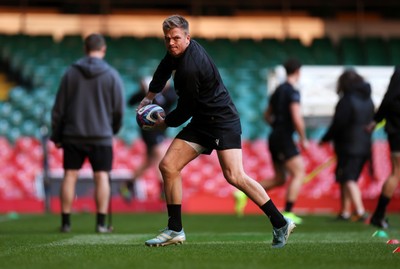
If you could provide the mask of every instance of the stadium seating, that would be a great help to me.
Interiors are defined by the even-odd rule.
[[[389,58],[389,64],[392,65],[399,65],[400,63],[400,38],[390,38],[388,41],[388,48],[390,57]]]
[[[365,38],[364,42],[365,58],[365,64],[368,65],[384,65],[388,63],[389,61],[388,56],[389,56],[387,52],[388,52],[387,42],[381,38],[379,37],[367,37],[369,38]]]
[[[42,145],[36,138],[20,137],[12,144],[4,137],[0,137],[0,168],[2,172],[0,179],[0,199],[40,199],[43,194],[41,180],[43,160],[42,155]],[[217,155],[214,151],[210,156],[202,155],[186,167],[182,172],[184,192],[184,200],[198,196],[204,196],[224,198],[231,197],[233,189],[225,180],[220,168]],[[363,198],[370,201],[376,198],[384,181],[390,170],[389,154],[387,143],[383,141],[374,144],[371,170],[366,166],[359,181],[362,189]],[[272,164],[265,139],[243,141],[243,155],[244,167],[249,175],[258,180],[267,179],[273,175]],[[304,184],[299,200],[306,200],[325,201],[339,198],[340,193],[337,185],[334,180],[334,172],[335,164],[333,161],[329,166],[317,173]],[[143,160],[145,148],[142,141],[138,140],[129,145],[120,139],[116,139],[114,145],[115,158],[113,166],[114,171],[135,169]],[[310,151],[303,153],[307,173],[311,173],[317,167],[331,159],[333,155],[331,146],[320,147],[312,141]],[[155,202],[160,198],[160,192],[156,170],[149,170],[140,179],[141,185],[147,200]],[[52,143],[48,143],[49,157],[49,166],[51,170],[62,170],[62,157],[61,150],[55,148]],[[271,195],[282,200],[285,194],[284,187],[272,191]],[[85,163],[84,170],[89,170],[90,166]],[[400,194],[396,191],[396,197]],[[170,142],[166,141],[166,145]]]
[[[362,48],[362,42],[363,41],[358,38],[350,37],[343,37],[340,41],[339,48],[339,52],[340,62],[342,65],[349,66],[360,65],[364,65],[365,61]]]
[[[343,38],[336,44],[326,37],[313,40],[310,46],[305,46],[297,39],[278,40],[274,39],[255,40],[249,39],[232,40],[228,39],[197,39],[215,60],[223,79],[235,102],[241,117],[243,130],[243,147],[245,168],[251,176],[261,179],[271,176],[273,172],[265,140],[270,129],[264,122],[262,115],[268,101],[267,76],[268,70],[282,63],[288,56],[296,56],[306,64],[325,65],[391,65],[400,63],[400,39],[385,40],[377,38],[364,39],[354,38]],[[56,42],[49,36],[0,35],[0,62],[9,65],[11,75],[20,80],[23,84],[11,87],[7,100],[0,101],[0,159],[2,175],[0,177],[0,197],[9,197],[20,198],[37,196],[36,178],[42,172],[42,149],[40,143],[43,127],[50,127],[50,112],[59,83],[66,67],[82,55],[81,36],[65,36],[60,42]],[[107,61],[120,71],[125,87],[125,91],[127,98],[139,89],[139,78],[152,74],[165,51],[162,39],[154,38],[121,37],[117,38],[107,37],[108,47]],[[216,154],[205,158],[202,156],[192,163],[183,171],[185,194],[206,193],[223,197],[230,194],[232,189],[225,181],[220,171]],[[115,169],[133,169],[142,161],[144,150],[134,118],[134,108],[128,107],[123,127],[116,139]],[[372,177],[365,172],[362,180],[363,188],[368,190],[366,195],[371,198],[376,194],[383,179],[382,175],[388,168],[385,148],[385,144],[377,144],[374,155],[375,178],[379,174],[378,180],[369,181]],[[333,167],[325,170],[318,176],[307,184],[309,190],[304,193],[307,197],[322,197],[333,193],[338,196],[338,191],[333,183]],[[332,156],[332,149],[315,147],[310,155],[305,157],[308,172]],[[50,169],[60,169],[62,162],[61,151],[48,143]],[[148,172],[143,178],[149,192],[148,197],[158,198],[156,173]],[[307,131],[312,140],[318,140],[325,130],[323,126]],[[176,133],[177,129],[167,130],[171,136]],[[374,136],[384,138],[383,130]]]
[[[400,61],[400,43],[397,38],[386,41],[381,38],[368,38],[362,39],[351,37],[344,37],[335,45],[327,36],[313,40],[310,46],[303,45],[299,39],[289,38],[284,40],[270,39],[255,40],[251,39],[232,40],[228,39],[197,39],[215,60],[221,72],[222,77],[236,104],[241,115],[244,128],[244,138],[249,139],[264,137],[269,128],[263,123],[262,112],[267,102],[267,74],[269,69],[281,63],[288,57],[297,57],[305,64],[328,65],[390,65]],[[10,65],[11,72],[22,80],[25,86],[16,86],[10,91],[9,100],[0,103],[0,111],[11,114],[2,118],[8,122],[3,122],[2,127],[6,124],[15,129],[8,137],[13,140],[19,136],[33,136],[39,139],[40,133],[36,131],[40,126],[49,124],[49,114],[60,79],[67,66],[81,56],[82,36],[68,35],[57,43],[49,36],[1,35],[0,53],[1,61]],[[107,37],[108,49],[107,60],[121,72],[128,97],[139,89],[138,82],[141,76],[151,75],[165,52],[162,39],[152,38],[121,37],[116,38]],[[129,108],[120,137],[127,142],[131,142],[139,136],[132,117],[135,109]]]
[[[316,63],[319,65],[337,65],[338,63],[338,56],[335,48],[333,44],[329,38],[325,37],[323,38],[319,38],[313,39],[311,46],[311,51]]]

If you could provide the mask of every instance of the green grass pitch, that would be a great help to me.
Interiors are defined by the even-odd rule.
[[[115,214],[113,218],[114,232],[110,234],[95,234],[95,217],[92,213],[72,215],[72,232],[68,234],[58,233],[59,216],[51,214],[10,216],[0,214],[0,269],[22,269],[77,269],[81,268],[100,269],[136,268],[140,269],[155,268],[159,269],[178,268],[202,269],[207,268],[247,268],[251,269],[264,268],[300,269],[343,268],[359,269],[378,268],[400,268],[400,253],[392,253],[400,245],[386,244],[389,239],[400,239],[400,218],[398,214],[389,215],[392,226],[387,232],[388,238],[372,236],[377,229],[366,224],[333,221],[334,216],[324,215],[316,215],[304,216],[304,224],[298,226],[290,237],[288,245],[282,249],[271,249],[271,225],[263,215],[249,215],[241,218],[231,215],[196,215],[184,214],[183,219],[187,240],[183,245],[155,248],[145,247],[144,241],[156,235],[166,224],[166,213],[138,214]]]

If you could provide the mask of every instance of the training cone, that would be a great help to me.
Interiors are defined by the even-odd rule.
[[[19,217],[18,213],[14,212],[9,212],[7,215],[8,218],[12,220],[15,220],[19,218]]]
[[[400,243],[399,240],[395,239],[391,239],[387,241],[387,244],[399,244]]]
[[[377,230],[377,231],[373,233],[372,237],[374,237],[387,238],[388,236],[388,235],[385,231],[381,230]]]
[[[400,247],[398,247],[392,252],[395,253],[400,253]]]

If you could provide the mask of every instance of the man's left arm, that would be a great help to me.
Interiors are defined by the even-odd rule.
[[[66,91],[65,87],[66,81],[66,75],[64,75],[58,89],[51,113],[51,133],[50,140],[54,142],[56,146],[57,147],[61,147],[62,141],[62,134],[64,122],[64,118],[66,107]]]

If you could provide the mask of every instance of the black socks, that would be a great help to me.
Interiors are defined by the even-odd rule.
[[[181,205],[172,204],[168,204],[167,206],[168,214],[168,229],[178,232],[182,230],[181,210]]]
[[[291,202],[287,201],[285,206],[285,210],[283,211],[287,212],[291,212],[294,204],[294,202]]]
[[[272,226],[279,229],[280,228],[286,225],[286,221],[283,216],[276,207],[272,201],[273,200],[270,200],[260,207],[263,212],[267,215],[271,222]]]
[[[373,218],[378,219],[380,219],[379,220],[384,218],[386,210],[386,208],[390,201],[390,198],[385,196],[382,193],[379,198],[378,203],[373,215]]]
[[[62,223],[62,227],[66,226],[70,226],[70,213],[62,213],[61,216]]]
[[[99,226],[105,227],[106,214],[98,213],[96,215],[96,225]],[[70,213],[62,213],[61,215],[62,227],[68,226],[68,228],[71,224],[70,223]]]
[[[96,222],[97,226],[100,226],[105,227],[105,222],[106,214],[98,213],[97,212],[96,218]]]

